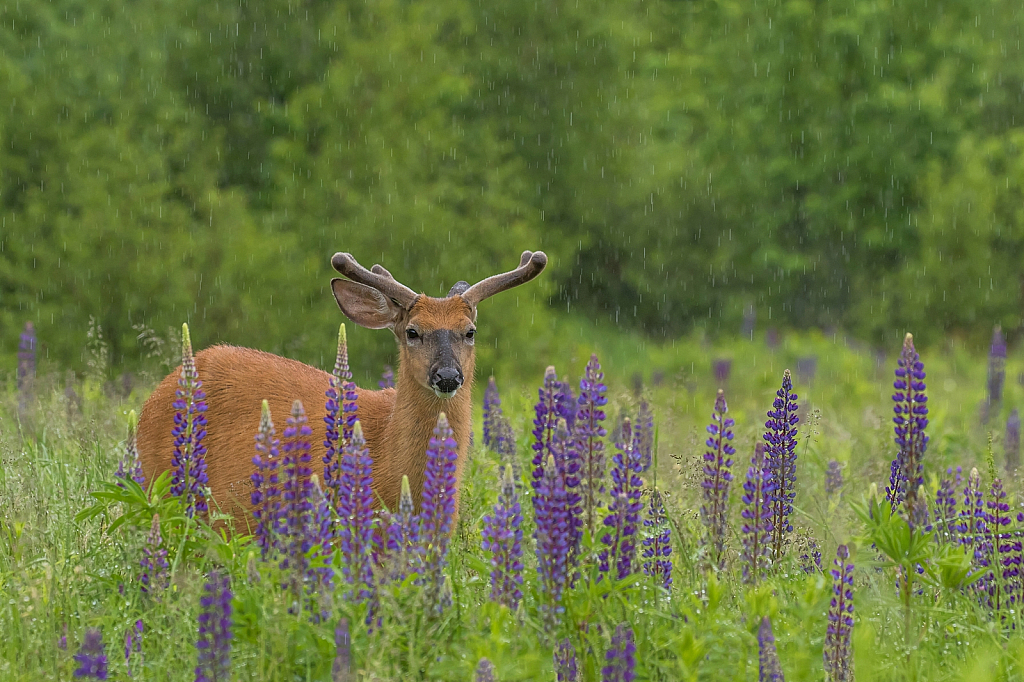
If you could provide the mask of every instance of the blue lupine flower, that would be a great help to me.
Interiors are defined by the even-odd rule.
[[[496,385],[495,378],[491,376],[485,389],[483,405],[483,445],[488,448],[496,449],[497,439],[497,420],[502,413],[500,396]]]
[[[481,658],[479,661],[475,671],[475,682],[496,682],[495,671],[494,665],[486,658]]]
[[[19,412],[24,413],[28,406],[29,398],[36,372],[36,352],[37,340],[34,326],[31,321],[26,321],[24,330],[20,336],[17,357],[17,371],[16,375],[19,400]]]
[[[371,552],[373,531],[373,518],[372,461],[365,443],[361,424],[356,421],[350,443],[345,446],[341,457],[340,478],[338,486],[337,508],[341,523],[338,534],[338,546],[342,556],[342,570],[346,581],[352,588],[352,596],[357,602],[371,597],[373,586],[373,569]]]
[[[568,638],[564,638],[558,645],[554,653],[554,666],[556,674],[556,682],[578,682],[578,668],[576,652],[572,643]]]
[[[763,437],[767,443],[766,460],[774,485],[771,495],[772,517],[772,548],[773,558],[777,563],[784,553],[786,537],[793,529],[789,519],[792,512],[795,495],[796,471],[796,425],[799,421],[797,414],[797,395],[792,392],[791,374],[787,368],[784,373],[781,387],[773,404],[773,409],[767,413],[768,419],[765,424],[767,430]]]
[[[411,571],[420,571],[419,539],[420,519],[415,513],[408,477],[403,474],[400,498],[397,512],[392,513],[387,532],[387,548],[391,558],[390,579],[395,582],[402,582]]]
[[[577,413],[574,423],[574,432],[575,448],[581,464],[581,494],[585,515],[584,524],[590,531],[591,537],[595,536],[597,520],[596,510],[599,505],[599,495],[604,492],[603,478],[605,473],[604,450],[603,438],[608,434],[602,423],[606,416],[603,409],[607,403],[606,392],[607,388],[603,382],[604,376],[596,355],[592,355],[586,367],[584,376],[580,382],[580,394],[577,401]]]
[[[1011,522],[1010,505],[1005,501],[1006,495],[1001,479],[995,478],[991,485],[990,497],[985,504],[984,518],[987,535],[985,544],[986,556],[979,564],[988,569],[980,582],[980,587],[987,595],[987,604],[997,614],[1021,599],[1019,581],[1021,573],[1021,560],[1022,544],[1020,538],[1008,527]]]
[[[774,486],[771,473],[766,466],[763,443],[756,443],[755,449],[743,488],[744,492],[742,499],[744,507],[740,514],[743,520],[742,529],[742,542],[743,582],[756,583],[762,578],[770,562],[771,515]]]
[[[1001,403],[1005,378],[1005,366],[1007,355],[1007,344],[1000,326],[995,325],[990,350],[987,383],[987,399],[984,412],[985,423],[998,412]]]
[[[727,383],[731,372],[731,359],[718,358],[713,361],[713,371],[717,385],[722,386]]]
[[[100,630],[95,628],[91,628],[86,631],[83,642],[78,653],[73,657],[78,666],[72,675],[76,678],[90,678],[102,680],[106,680],[108,675],[108,663]]]
[[[425,578],[432,602],[439,611],[442,607],[441,592],[444,582],[443,570],[447,563],[447,552],[455,511],[457,444],[444,412],[439,417],[427,450],[427,459],[421,505],[419,541],[422,547]]]
[[[632,629],[625,623],[619,623],[612,637],[611,645],[605,656],[606,664],[602,669],[602,682],[633,682],[636,678],[635,668],[636,666],[634,637]]]
[[[183,323],[182,338],[182,361],[181,376],[173,405],[175,410],[173,434],[174,440],[174,452],[171,463],[172,467],[171,493],[184,501],[186,513],[191,518],[196,512],[205,513],[208,509],[206,494],[207,478],[205,457],[206,449],[202,442],[206,434],[206,411],[205,394],[198,376],[188,326]]]
[[[385,365],[383,370],[381,379],[378,381],[378,385],[381,390],[395,387],[394,373],[393,368],[389,365]]]
[[[147,536],[140,565],[142,570],[140,576],[141,592],[156,594],[167,586],[169,565],[167,559],[167,549],[163,547],[163,541],[160,526],[159,515],[153,515],[150,532]]]
[[[310,569],[308,553],[317,540],[313,522],[314,508],[314,488],[311,478],[310,457],[312,432],[300,400],[295,400],[282,437],[281,449],[283,456],[281,463],[282,477],[282,501],[278,514],[277,531],[281,537],[283,556],[280,567],[286,570],[287,577],[283,587],[291,590],[294,598],[298,598],[308,580],[318,577]]]
[[[938,529],[936,536],[936,540],[952,543],[957,543],[958,510],[957,492],[962,483],[962,469],[958,466],[955,470],[951,468],[947,469],[947,477],[942,479],[936,492],[935,509],[935,525]]]
[[[554,456],[549,454],[542,478],[537,484],[534,498],[536,551],[541,595],[541,609],[546,627],[551,630],[556,627],[564,608],[561,602],[564,588],[568,582],[568,561],[572,531],[564,481],[555,462]]]
[[[958,517],[959,522],[956,528],[960,542],[971,549],[976,563],[980,563],[985,560],[986,546],[985,538],[986,530],[984,506],[980,475],[977,469],[973,468],[969,475],[963,492],[964,502]]]
[[[262,559],[267,560],[270,553],[279,549],[275,530],[279,524],[281,505],[281,494],[279,472],[280,458],[279,441],[275,436],[275,430],[267,400],[262,400],[261,418],[258,432],[255,437],[256,454],[252,459],[255,469],[250,478],[253,484],[251,499],[256,526],[254,533],[255,540],[261,551]]]
[[[654,422],[653,413],[647,400],[642,398],[639,403],[637,420],[634,431],[635,446],[640,456],[642,470],[646,472],[651,466],[653,461],[654,441]]]
[[[827,466],[825,488],[826,495],[831,496],[841,492],[843,485],[843,466],[837,460],[830,460]]]
[[[339,328],[338,344],[335,363],[326,393],[324,421],[326,425],[324,445],[325,453],[322,459],[324,466],[324,482],[329,499],[335,509],[338,502],[340,479],[340,454],[345,445],[351,442],[352,434],[358,411],[356,387],[352,380],[347,351],[347,341],[345,324],[341,324]]]
[[[332,666],[332,682],[349,682],[351,678],[351,639],[348,618],[340,618],[335,629],[335,643],[336,651],[334,660]]]
[[[823,651],[824,666],[828,682],[847,682],[852,679],[850,647],[852,629],[854,624],[853,615],[853,564],[847,562],[849,553],[847,545],[838,545],[835,567],[831,572],[833,579],[833,594],[828,615],[828,624]]]
[[[544,469],[548,456],[553,454],[551,447],[558,421],[557,398],[560,387],[554,367],[549,366],[545,373],[543,386],[539,390],[539,400],[535,407],[535,415],[533,432],[534,440],[532,447],[534,454],[532,461],[533,469],[532,473],[533,487],[536,488],[544,474]]]
[[[567,429],[571,432],[574,427],[574,422],[577,410],[576,397],[573,392],[572,386],[569,381],[558,381],[555,398],[555,411],[559,418],[564,419],[567,425]]]
[[[914,347],[912,334],[907,333],[895,373],[894,387],[896,391],[892,397],[894,402],[894,421],[895,442],[899,449],[891,465],[890,485],[885,491],[894,511],[908,495],[915,495],[919,486],[923,484],[923,457],[929,440],[925,432],[928,422],[928,415],[924,367]]]
[[[494,420],[494,432],[492,436],[495,451],[499,456],[500,466],[511,466],[513,477],[518,489],[521,484],[522,470],[517,451],[516,437],[508,418],[499,413]]]
[[[784,676],[776,648],[771,622],[768,616],[763,616],[758,632],[759,660],[759,682],[784,682]]]
[[[200,601],[202,611],[198,618],[199,632],[197,643],[198,655],[198,664],[195,671],[195,682],[231,682],[232,594],[230,584],[230,574],[212,570],[204,587],[204,593]]]
[[[719,389],[717,395],[711,424],[707,428],[709,435],[706,444],[708,448],[703,457],[704,461],[702,486],[703,490],[703,504],[700,511],[702,521],[706,529],[706,534],[702,542],[707,548],[709,565],[718,570],[724,568],[724,556],[727,528],[729,486],[733,478],[731,471],[732,458],[736,451],[730,443],[734,436],[732,429],[734,420],[725,416],[728,410],[723,390]]]
[[[129,414],[128,421],[128,432],[125,446],[124,457],[120,460],[115,477],[122,479],[129,477],[140,486],[144,486],[145,481],[137,447],[137,416],[133,409]],[[124,487],[122,483],[118,482],[119,487]]]
[[[599,570],[603,575],[615,567],[614,579],[621,580],[633,573],[639,517],[642,507],[640,499],[643,481],[640,475],[641,469],[640,456],[633,446],[632,428],[628,417],[622,424],[622,443],[617,443],[611,472],[612,486],[608,515],[603,520],[607,529],[600,539],[605,546],[599,555]]]
[[[670,526],[660,491],[656,487],[652,493],[648,513],[643,522],[647,535],[642,542],[643,571],[645,575],[652,576],[664,589],[669,590],[673,582],[672,575],[673,564],[671,558]]]
[[[483,517],[484,527],[482,533],[482,549],[491,554],[491,600],[507,606],[512,610],[516,610],[522,597],[523,568],[521,543],[523,534],[521,508],[512,474],[511,467],[504,467],[499,496],[492,513]]]

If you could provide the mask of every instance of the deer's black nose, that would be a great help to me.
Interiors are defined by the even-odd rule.
[[[432,378],[433,387],[440,393],[449,394],[455,392],[463,383],[464,379],[461,370],[451,367],[447,367],[436,370]]]

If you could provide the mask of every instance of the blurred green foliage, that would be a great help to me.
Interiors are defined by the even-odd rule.
[[[522,249],[547,249],[552,270],[539,280],[482,306],[484,366],[514,352],[531,366],[576,328],[568,311],[593,321],[598,334],[615,324],[661,338],[699,327],[713,334],[737,332],[744,308],[754,306],[760,326],[841,327],[870,342],[894,344],[911,327],[924,347],[951,333],[978,347],[996,323],[1019,335],[1024,307],[1024,102],[1023,7],[1019,0],[931,2],[694,0],[583,4],[572,2],[291,2],[2,0],[0,9],[0,262],[0,357],[12,360],[23,321],[35,320],[45,359],[81,368],[90,315],[103,327],[115,365],[138,367],[146,351],[133,324],[161,331],[192,321],[200,347],[219,342],[249,345],[323,365],[340,316],[328,290],[331,253],[347,249],[367,265],[380,261],[411,287],[438,296],[459,279],[474,280],[513,266]],[[354,338],[354,356],[379,365],[392,347],[387,333]]]

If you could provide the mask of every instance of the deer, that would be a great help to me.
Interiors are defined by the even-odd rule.
[[[456,507],[470,440],[477,311],[482,300],[533,280],[546,267],[548,257],[542,252],[524,251],[516,269],[470,284],[459,280],[442,299],[419,294],[396,280],[381,264],[366,270],[350,253],[335,253],[330,263],[344,277],[331,279],[331,288],[341,312],[355,324],[368,329],[391,329],[397,342],[399,358],[395,387],[376,390],[357,388],[357,412],[369,450],[376,503],[395,510],[399,499],[403,474],[407,476],[415,500],[420,497],[425,478],[426,450],[440,414],[445,413],[458,445],[456,469]],[[215,345],[195,355],[196,366],[206,394],[207,412],[206,456],[208,483],[215,505],[233,518],[235,530],[244,531],[251,525],[254,438],[259,426],[262,400],[266,399],[280,430],[296,399],[302,402],[313,432],[314,453],[325,438],[325,395],[332,375],[310,365],[258,350],[226,345]],[[164,378],[144,404],[137,430],[137,446],[146,482],[172,467],[174,402],[181,366]],[[314,472],[323,477],[321,457],[312,457]]]

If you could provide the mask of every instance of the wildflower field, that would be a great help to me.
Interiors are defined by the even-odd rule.
[[[1024,356],[1007,354],[997,330],[989,357],[972,355],[954,341],[915,345],[912,337],[882,353],[820,333],[711,343],[696,337],[656,346],[625,335],[588,344],[580,338],[551,353],[544,376],[477,376],[474,439],[457,499],[453,496],[455,443],[443,417],[431,442],[422,500],[404,494],[396,510],[375,510],[350,361],[362,386],[391,381],[340,345],[327,403],[328,440],[312,443],[303,405],[286,414],[265,414],[253,443],[254,534],[230,533],[204,485],[204,377],[195,371],[186,330],[175,429],[176,469],[153,481],[143,480],[134,449],[134,417],[162,371],[134,383],[36,370],[33,330],[26,330],[22,352],[0,398],[0,679],[235,680],[1010,680],[1024,677],[1022,538],[1024,519],[1019,475],[1019,409],[1024,403]]]

